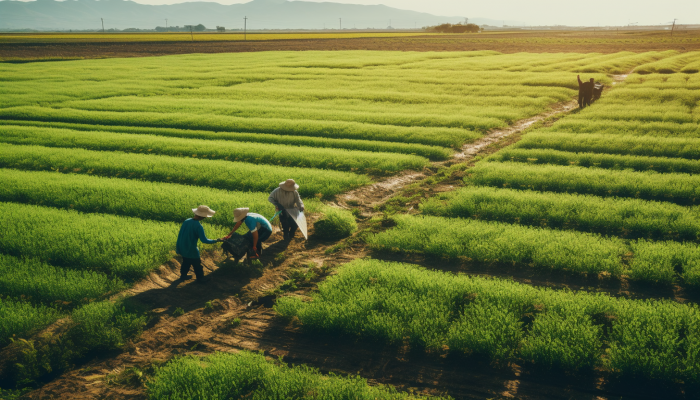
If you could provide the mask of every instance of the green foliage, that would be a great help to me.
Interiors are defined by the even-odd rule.
[[[357,230],[357,226],[355,218],[351,212],[331,207],[324,207],[321,212],[322,212],[323,216],[314,222],[314,235],[325,240],[340,239],[349,236]]]
[[[605,197],[627,197],[651,200],[667,201],[683,205],[691,205],[700,203],[700,176],[680,173],[664,174],[653,172],[642,172],[607,170],[574,166],[544,165],[532,165],[510,162],[483,162],[470,170],[471,175],[464,180],[477,185],[554,192],[589,194]]]
[[[179,224],[148,221],[138,219],[106,215],[84,214],[74,211],[11,203],[0,203],[0,212],[13,217],[1,219],[0,230],[5,234],[0,237],[0,247],[9,255],[33,257],[53,265],[79,270],[89,270],[107,273],[125,280],[131,280],[143,277],[151,270],[171,258],[174,246],[179,230]],[[225,235],[225,229],[210,227],[206,229],[213,238]]]
[[[279,298],[275,310],[286,317],[296,316],[307,330],[339,334],[397,344],[407,339],[415,346],[438,351],[449,343],[449,351],[482,354],[493,360],[522,359],[544,368],[556,368],[567,373],[600,366],[623,376],[676,381],[696,382],[700,376],[700,328],[700,310],[696,307],[668,301],[634,300],[589,293],[578,293],[539,288],[510,281],[432,271],[413,265],[367,259],[354,261],[340,268],[337,273],[324,281],[306,302],[294,297]]]
[[[475,354],[487,356],[490,360],[506,361],[512,359],[523,336],[522,323],[520,316],[510,310],[503,309],[490,302],[479,302],[465,307],[462,315],[450,327],[447,338],[447,343],[450,349],[461,349]]]
[[[0,294],[16,298],[24,298],[34,304],[52,304],[57,307],[64,308],[71,308],[87,302],[92,299],[101,299],[108,295],[119,291],[125,288],[125,284],[118,279],[112,279],[104,274],[91,271],[67,269],[53,266],[34,259],[26,259],[0,254]]]
[[[534,149],[538,148],[574,152],[580,152],[646,156],[651,157],[661,157],[680,158],[694,160],[700,160],[700,139],[694,138],[679,138],[624,135],[614,136],[607,134],[599,134],[553,133],[538,131],[528,134],[511,148]]]
[[[305,184],[298,189],[302,196],[312,196],[318,193],[328,196],[340,193],[349,189],[371,183],[368,177],[347,172],[302,168],[252,164],[219,160],[205,160],[142,154],[127,154],[119,152],[104,152],[79,149],[59,149],[35,146],[4,145],[0,150],[0,167],[30,170],[55,171],[163,182],[169,182],[236,191],[249,191],[268,192],[277,187],[278,183],[294,176],[296,180]]]
[[[361,400],[440,399],[440,398],[411,395],[397,391],[389,386],[369,386],[367,381],[357,376],[322,375],[318,370],[305,366],[290,366],[265,360],[264,355],[241,351],[235,354],[215,353],[203,358],[192,356],[178,358],[156,370],[156,374],[147,385],[149,398],[155,400],[205,400],[247,398],[259,400],[268,399],[354,399]]]
[[[167,128],[123,126],[97,126],[88,124],[53,122],[10,120],[0,120],[0,125],[30,126],[58,128],[93,132],[97,129],[108,132],[130,133],[181,138],[215,140],[222,141],[263,143],[302,146],[310,146],[322,148],[331,148],[366,151],[414,154],[433,160],[445,160],[452,154],[451,150],[443,147],[423,145],[419,144],[346,139],[337,139],[320,137],[300,136],[237,132],[221,132]],[[277,108],[261,107],[257,112],[273,110]],[[301,110],[294,108],[295,112],[301,112]],[[44,110],[44,112],[54,112],[51,110]],[[355,115],[368,115],[363,113],[359,114]]]
[[[232,328],[236,328],[241,325],[242,322],[240,318],[237,317],[232,320],[231,321],[231,326]]]
[[[2,319],[2,324],[0,324],[0,346],[5,346],[14,338],[25,338],[34,333],[46,327],[60,317],[61,313],[55,309],[47,307],[43,305],[33,305],[25,301],[15,300],[8,298],[0,299],[0,319]]]
[[[106,301],[88,304],[74,311],[71,315],[73,325],[65,336],[65,338],[81,348],[80,354],[90,351],[103,351],[115,349],[122,347],[127,339],[139,335],[146,323],[146,318],[129,311],[123,304]]]
[[[580,369],[591,369],[599,364],[602,352],[600,347],[602,336],[602,327],[593,324],[590,316],[583,311],[577,313],[573,306],[564,315],[554,312],[542,314],[535,319],[527,336],[523,339],[520,353],[523,358],[545,368],[560,369],[567,371],[576,371]]]
[[[92,354],[121,348],[127,340],[140,334],[145,324],[145,317],[127,307],[125,303],[104,301],[86,305],[73,311],[66,323],[67,327],[61,335],[46,334],[31,340],[19,340],[10,345],[9,352],[11,356],[6,362],[3,378],[19,388],[27,385],[50,374],[57,374],[71,367],[73,363]]]
[[[593,234],[532,228],[500,223],[426,216],[397,215],[392,219],[397,223],[396,227],[370,237],[367,242],[376,249],[404,252],[418,252],[440,257],[463,257],[482,262],[521,263],[537,268],[564,270],[580,273],[595,273],[607,272],[615,276],[620,276],[625,270],[620,258],[628,251],[624,242],[618,239],[601,237]]]
[[[700,236],[700,214],[695,210],[669,203],[620,198],[602,198],[597,196],[533,191],[471,186],[431,198],[421,204],[421,210],[427,214],[448,217],[471,218],[558,229],[574,230],[630,238],[662,239],[671,240],[698,240]]]
[[[421,169],[427,165],[427,159],[418,156],[389,153],[380,153],[339,149],[291,146],[286,145],[224,141],[218,140],[197,140],[125,133],[89,132],[61,129],[0,125],[0,141],[6,143],[65,148],[79,147],[84,149],[106,151],[118,151],[130,153],[156,154],[192,158],[215,159],[301,167],[365,172],[374,171],[381,173],[396,172],[408,169]]]
[[[680,273],[687,285],[697,287],[700,283],[700,249],[697,245],[689,243],[639,241],[631,245],[635,256],[631,262],[631,278],[649,282],[672,283],[677,272]]]
[[[591,168],[598,168],[619,170],[628,169],[636,171],[654,171],[664,173],[679,173],[696,174],[700,172],[700,161],[674,158],[627,155],[604,154],[567,152],[549,149],[503,149],[490,159],[496,161],[510,161],[534,164],[572,165]]]

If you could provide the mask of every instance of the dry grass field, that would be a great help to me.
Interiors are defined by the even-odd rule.
[[[75,59],[160,56],[174,54],[322,50],[426,51],[462,51],[493,50],[503,53],[531,52],[540,53],[582,52],[613,53],[623,51],[637,52],[675,50],[683,52],[700,50],[700,30],[682,30],[674,32],[673,38],[668,30],[654,31],[540,31],[490,32],[474,34],[376,33],[347,33],[249,34],[245,42],[239,33],[194,33],[193,40],[189,33],[84,34],[47,33],[43,34],[0,34],[0,60],[7,62],[44,61]]]

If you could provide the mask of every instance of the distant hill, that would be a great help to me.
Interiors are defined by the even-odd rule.
[[[390,25],[396,29],[408,29],[445,23],[457,23],[465,19],[457,16],[445,17],[388,7],[383,5],[362,5],[276,0],[254,0],[245,4],[224,5],[212,2],[191,2],[169,5],[146,5],[124,0],[69,0],[65,1],[39,0],[30,2],[12,1],[0,1],[0,29],[76,30],[101,29],[100,18],[104,18],[105,28],[124,29],[128,28],[153,29],[157,26],[165,26],[167,17],[169,26],[178,26],[204,24],[208,29],[223,26],[229,29],[243,29],[243,17],[248,16],[248,29],[338,29],[342,19],[342,28],[364,28],[385,29]],[[470,18],[469,22],[500,25],[501,21]]]

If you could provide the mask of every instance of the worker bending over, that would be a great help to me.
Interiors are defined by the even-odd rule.
[[[192,278],[188,273],[192,266],[198,283],[204,283],[204,277],[200,254],[197,244],[199,239],[206,244],[212,244],[223,240],[221,239],[208,239],[200,222],[203,219],[212,217],[216,212],[205,205],[201,205],[197,208],[191,210],[194,214],[193,218],[188,218],[182,225],[178,237],[176,245],[176,252],[183,257],[180,272],[180,280],[186,280]]]
[[[296,220],[289,214],[288,210],[295,209],[300,212],[304,212],[304,204],[298,192],[299,186],[293,179],[288,179],[284,182],[281,182],[278,188],[274,189],[267,200],[274,205],[277,211],[281,212],[279,216],[282,227],[284,240],[291,240],[293,237],[298,227]]]
[[[255,255],[250,257],[252,259],[258,258],[262,252],[262,243],[269,238],[272,233],[272,227],[269,221],[261,215],[256,213],[250,213],[248,208],[238,208],[234,210],[234,222],[236,223],[232,231],[223,239],[228,239],[244,222],[250,231],[244,235],[252,245]]]

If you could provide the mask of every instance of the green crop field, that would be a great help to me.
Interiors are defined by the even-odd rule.
[[[635,72],[592,106],[566,116],[549,127],[530,131],[519,142],[490,156],[468,171],[465,188],[429,199],[421,205],[422,212],[445,218],[396,216],[398,227],[375,236],[370,241],[375,248],[397,251],[410,251],[449,257],[462,257],[484,262],[498,261],[591,274],[603,272],[648,283],[697,285],[698,217],[697,203],[700,196],[699,167],[695,145],[700,97],[697,87],[700,77],[692,73],[679,74],[687,64],[695,62],[700,55],[689,52],[638,66]],[[429,226],[443,226],[442,232],[430,234]],[[655,132],[654,123],[664,127]]]
[[[93,350],[119,348],[145,326],[145,318],[119,297],[173,257],[179,225],[199,203],[218,211],[204,226],[208,238],[222,237],[233,227],[233,209],[244,206],[269,218],[275,211],[266,196],[283,180],[295,178],[309,214],[326,218],[311,228],[310,246],[268,256],[260,270],[266,285],[248,291],[268,297],[295,290],[301,292],[277,298],[276,311],[301,326],[300,335],[313,331],[458,357],[476,355],[498,366],[513,362],[530,368],[660,381],[664,384],[700,384],[698,312],[694,292],[700,284],[700,53],[668,51],[610,54],[461,52],[280,51],[102,59],[0,65],[0,211],[7,216],[0,223],[0,346],[22,342],[61,318],[71,321],[60,344],[82,344],[68,359],[32,360],[44,370],[29,370],[34,350],[21,350],[23,359],[12,364],[18,381],[66,369]],[[232,390],[251,398],[341,398],[351,391],[359,398],[424,398],[367,383],[360,377],[327,376],[310,367],[286,365],[247,353],[186,356],[154,368],[149,378],[137,378],[146,395],[157,399],[234,397]],[[379,259],[404,254],[511,271],[518,268],[533,276],[548,274],[596,282],[639,283],[645,300],[545,288],[505,280],[469,276],[371,259],[353,260],[331,275],[328,264],[309,273],[298,287],[300,265],[332,260],[338,250],[343,261],[367,254]],[[538,122],[465,163],[451,157],[490,133],[557,109],[562,115]],[[585,110],[569,110],[577,94],[576,74],[607,84],[603,97]],[[257,284],[247,281],[231,289],[229,304],[242,305],[241,286]],[[672,291],[687,304],[653,298]],[[408,199],[398,187],[425,191]],[[403,182],[420,173],[424,186]],[[209,330],[225,336],[237,334],[218,326]],[[343,198],[356,188],[368,198]],[[189,351],[213,352],[188,343]],[[449,179],[449,185],[432,188],[441,179]],[[346,242],[333,241],[352,234],[361,231]],[[365,187],[380,181],[380,190]]]
[[[3,95],[0,99],[0,167],[3,171],[0,199],[8,210],[19,207],[26,215],[8,221],[0,245],[1,252],[36,269],[37,284],[10,282],[0,288],[8,311],[17,307],[37,307],[36,315],[12,331],[16,338],[34,332],[59,314],[43,307],[69,303],[68,309],[85,303],[84,299],[98,300],[132,283],[171,257],[178,225],[197,204],[206,204],[220,211],[207,228],[209,236],[218,237],[232,224],[232,210],[243,205],[269,216],[274,212],[266,196],[281,180],[295,178],[311,213],[322,210],[317,198],[326,199],[403,170],[421,170],[432,161],[448,159],[461,145],[479,139],[485,132],[546,111],[552,104],[570,99],[575,93],[574,73],[592,62],[598,78],[609,83],[606,72],[663,59],[668,53],[597,55],[584,62],[572,55],[504,55],[491,51],[460,53],[353,52],[329,52],[193,55],[153,58],[70,61],[52,64],[0,64]],[[41,283],[60,276],[75,283],[76,293],[67,292],[62,296],[56,287]],[[29,306],[22,302],[22,293],[30,297]],[[17,317],[27,313],[4,311]]]

